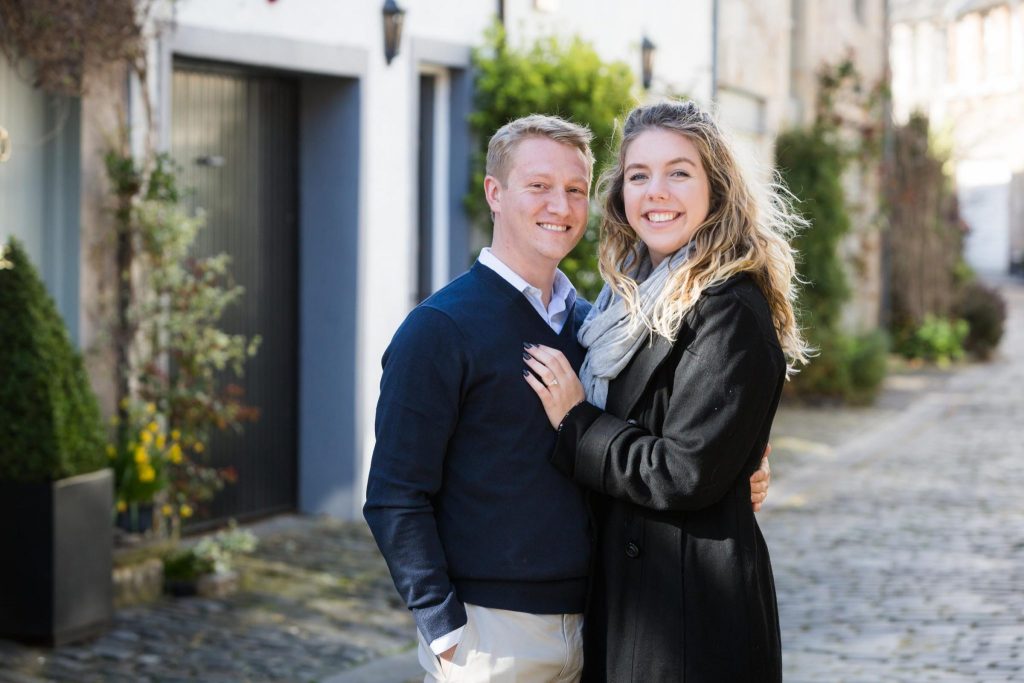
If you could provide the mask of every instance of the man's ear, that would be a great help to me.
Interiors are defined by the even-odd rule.
[[[502,184],[494,176],[486,175],[484,181],[485,197],[490,208],[492,214],[500,212],[500,204],[503,192]]]

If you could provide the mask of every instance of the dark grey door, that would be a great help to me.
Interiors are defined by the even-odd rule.
[[[176,61],[173,78],[172,111],[172,155],[183,170],[181,184],[190,200],[206,211],[207,225],[196,242],[198,256],[227,252],[232,258],[231,273],[246,290],[241,302],[225,312],[224,327],[228,332],[262,336],[259,354],[248,362],[241,384],[246,402],[260,411],[258,421],[246,423],[242,434],[219,434],[210,441],[212,463],[236,468],[238,482],[225,488],[198,522],[251,517],[296,507],[296,470],[298,173],[297,82],[280,76]]]

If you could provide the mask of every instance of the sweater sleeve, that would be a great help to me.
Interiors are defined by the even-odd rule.
[[[551,459],[554,465],[586,487],[654,510],[697,510],[718,502],[733,485],[756,448],[765,445],[756,443],[778,394],[785,373],[780,350],[763,334],[753,311],[737,297],[729,295],[710,297],[702,306],[693,341],[675,370],[671,397],[659,438],[642,426],[586,404],[568,415]]]
[[[442,312],[422,305],[411,313],[396,334],[383,359],[383,371],[375,425],[376,442],[369,472],[364,516],[385,559],[398,590],[428,643],[466,624],[466,611],[456,596],[447,572],[447,563],[435,520],[432,498],[440,490],[448,441],[455,429],[459,415],[465,356],[461,335],[453,322]]]

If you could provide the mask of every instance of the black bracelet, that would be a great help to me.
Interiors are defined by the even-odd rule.
[[[563,417],[556,430],[556,433],[560,433],[565,425],[566,422],[574,410],[585,403],[586,403],[586,399],[584,398],[572,406],[566,413]]]

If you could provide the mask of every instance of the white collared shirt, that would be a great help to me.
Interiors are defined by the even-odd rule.
[[[577,298],[576,290],[566,275],[560,270],[556,269],[551,298],[547,308],[543,303],[541,290],[529,283],[504,263],[488,248],[484,248],[479,255],[479,262],[492,270],[523,294],[542,318],[556,334],[560,333],[566,323],[569,312]]]

